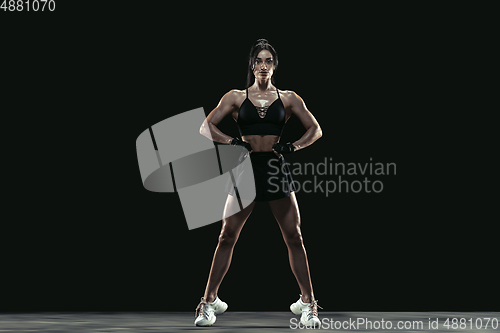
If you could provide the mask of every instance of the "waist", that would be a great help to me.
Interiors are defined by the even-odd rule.
[[[271,135],[245,135],[241,137],[243,140],[251,145],[254,152],[268,152],[272,151],[272,148],[275,143],[279,141],[279,136]]]
[[[249,155],[252,156],[258,157],[261,156],[271,156],[278,157],[274,151],[251,151],[253,152]]]

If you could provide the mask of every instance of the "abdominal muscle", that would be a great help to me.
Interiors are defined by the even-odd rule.
[[[279,136],[273,135],[244,135],[246,136],[242,136],[243,141],[248,142],[252,147],[252,151],[255,152],[267,152],[272,151],[272,148],[275,143],[279,141]]]

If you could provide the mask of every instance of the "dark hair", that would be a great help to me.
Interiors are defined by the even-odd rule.
[[[255,77],[253,73],[253,70],[257,56],[262,50],[268,50],[272,54],[273,58],[274,71],[271,80],[272,84],[275,83],[274,79],[274,75],[276,72],[278,64],[278,57],[277,53],[274,48],[270,45],[266,39],[258,39],[252,47],[250,51],[248,66],[247,81],[247,87],[250,87],[254,82]]]

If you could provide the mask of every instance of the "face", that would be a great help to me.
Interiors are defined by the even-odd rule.
[[[254,68],[253,72],[257,80],[270,80],[274,72],[273,57],[270,51],[266,50],[263,50],[258,53],[254,64]]]

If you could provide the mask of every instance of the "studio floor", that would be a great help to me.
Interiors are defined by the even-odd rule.
[[[299,316],[295,316],[290,312],[233,312],[229,311],[217,317],[216,323],[211,327],[194,327],[194,312],[105,312],[57,313],[53,312],[31,313],[0,313],[0,332],[121,332],[131,332],[135,333],[148,332],[198,332],[202,331],[219,332],[236,332],[240,333],[253,332],[257,333],[270,332],[288,332],[305,327],[299,326]],[[319,312],[323,325],[316,330],[383,332],[451,332],[455,331],[466,332],[500,332],[500,312],[358,312]]]

